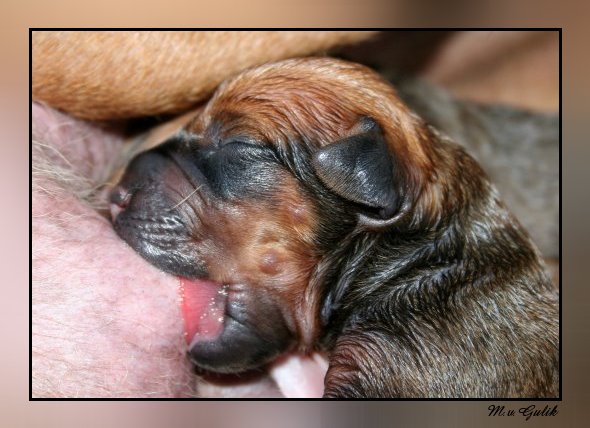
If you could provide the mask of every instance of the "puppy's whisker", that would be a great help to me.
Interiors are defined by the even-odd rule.
[[[202,187],[202,185],[197,187],[191,192],[191,193],[184,198],[178,203],[174,206],[168,209],[168,211],[170,211],[174,210],[184,203]]]

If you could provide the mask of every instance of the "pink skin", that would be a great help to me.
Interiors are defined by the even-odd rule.
[[[61,182],[47,175],[47,167],[42,161],[43,156],[34,150],[33,160],[32,247],[32,331],[32,371],[34,396],[97,397],[189,397],[197,395],[197,383],[186,355],[188,337],[183,324],[192,329],[190,335],[205,328],[189,318],[203,316],[208,323],[214,311],[198,298],[191,316],[183,322],[181,307],[181,281],[152,267],[116,236],[108,220],[82,199],[91,187],[101,184],[120,156],[123,140],[92,125],[69,118],[48,108],[33,103],[33,138],[53,165],[63,167]],[[219,387],[200,384],[198,389],[203,394],[215,396],[277,396],[279,389],[285,396],[321,396],[326,365],[320,356],[286,356],[270,368],[271,377],[246,384]],[[106,195],[104,191],[94,202],[104,202]]]
[[[195,395],[195,383],[187,360],[182,336],[183,328],[178,305],[178,279],[162,273],[146,263],[115,235],[109,221],[77,197],[70,188],[62,189],[54,181],[41,175],[34,180],[32,249],[33,303],[33,394],[42,396],[117,397],[179,397]],[[34,140],[49,147],[47,152],[53,163],[76,175],[88,187],[98,183],[103,172],[112,165],[112,157],[118,156],[122,141],[95,128],[34,104],[33,108]],[[39,170],[40,160],[36,155],[34,171]],[[65,185],[73,181],[70,176]]]

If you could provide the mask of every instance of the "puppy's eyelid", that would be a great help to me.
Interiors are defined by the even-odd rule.
[[[228,145],[235,144],[239,144],[251,146],[257,146],[257,147],[261,146],[260,142],[253,138],[245,136],[234,136],[224,139],[219,139],[217,143],[218,147],[222,147]]]

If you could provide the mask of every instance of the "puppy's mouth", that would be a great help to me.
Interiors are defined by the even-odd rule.
[[[201,342],[207,342],[216,340],[222,332],[225,318],[225,310],[227,299],[229,286],[205,279],[196,279],[180,278],[181,307],[185,328],[185,338],[190,350]]]
[[[169,158],[158,151],[143,153],[132,161],[122,180],[112,191],[110,200],[114,228],[119,236],[146,260],[162,270],[179,278],[181,293],[181,310],[184,321],[186,341],[190,360],[201,370],[218,373],[240,373],[259,368],[293,346],[294,338],[283,312],[283,306],[273,293],[260,286],[255,286],[255,281],[236,272],[233,280],[229,285],[211,280],[209,276],[209,264],[219,263],[214,256],[218,254],[209,246],[203,244],[203,240],[210,238],[198,215],[183,214],[188,205],[178,195],[191,195],[193,205],[198,203],[192,195],[198,188],[201,178],[191,183],[186,176],[199,177],[200,172],[178,167],[174,167]],[[218,272],[222,266],[216,265]]]
[[[258,368],[274,359],[289,348],[292,342],[292,337],[278,306],[273,301],[271,297],[265,293],[261,294],[247,285],[240,283],[233,283],[226,285],[203,278],[191,278],[181,277],[181,307],[184,320],[186,340],[190,359],[201,370],[219,373],[239,373]]]

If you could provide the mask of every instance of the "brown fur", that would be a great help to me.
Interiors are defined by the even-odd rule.
[[[382,80],[366,74],[366,69],[346,62],[322,61],[308,62],[302,61],[289,63],[279,69],[272,64],[245,72],[221,87],[199,119],[200,123],[208,121],[223,112],[252,111],[243,126],[263,137],[279,143],[293,133],[304,135],[322,146],[355,131],[354,127],[360,116],[371,116],[383,125],[393,150],[405,156],[411,156],[420,169],[428,167],[429,161],[425,153],[424,136],[419,126],[419,121],[397,97],[392,87]],[[336,96],[342,104],[334,104]],[[308,87],[313,78],[313,88]]]
[[[314,252],[313,232],[315,228],[316,214],[310,211],[312,204],[298,193],[291,177],[283,177],[284,182],[276,193],[281,195],[278,205],[272,210],[254,203],[247,203],[225,206],[222,211],[216,207],[210,210],[205,210],[201,215],[207,235],[213,237],[216,250],[206,261],[209,268],[209,278],[220,283],[254,284],[255,287],[271,293],[280,301],[291,326],[295,331],[299,345],[302,349],[311,350],[319,334],[317,316],[319,302],[317,296],[305,294],[319,256]]]
[[[367,39],[372,32],[328,31],[286,32],[274,31],[247,31],[243,32],[209,31],[186,32],[180,31],[153,32],[147,31],[103,32],[57,32],[35,31],[32,35],[32,98],[85,119],[116,119],[183,111],[205,99],[223,80],[250,66],[284,58],[309,55],[335,46]]]

